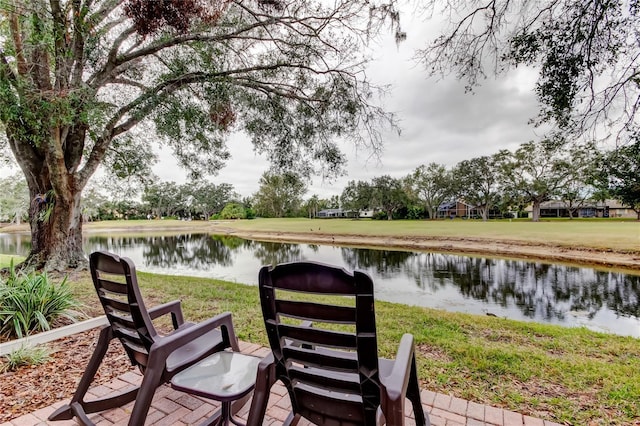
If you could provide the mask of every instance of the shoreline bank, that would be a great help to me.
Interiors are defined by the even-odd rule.
[[[556,244],[534,243],[518,240],[495,239],[475,237],[384,235],[367,235],[332,233],[244,230],[229,226],[229,222],[224,221],[214,222],[180,222],[173,224],[159,225],[157,221],[153,221],[147,227],[145,222],[136,226],[94,227],[86,224],[83,231],[89,234],[112,233],[129,233],[166,232],[171,233],[196,232],[234,236],[242,238],[263,241],[349,246],[353,247],[429,251],[489,257],[502,257],[551,263],[566,263],[599,268],[615,268],[640,274],[640,250],[591,249],[587,247],[567,247]],[[0,232],[13,233],[29,232],[28,224],[0,227]]]
[[[603,251],[584,248],[568,248],[555,245],[532,244],[516,241],[489,240],[476,238],[422,237],[398,236],[394,237],[384,236],[371,236],[332,234],[250,231],[216,227],[216,233],[222,233],[247,239],[265,241],[299,243],[315,243],[319,244],[407,250],[431,251],[493,257],[505,257],[554,263],[570,263],[596,267],[619,268],[636,272],[640,272],[640,253],[634,252],[623,252],[611,250]]]

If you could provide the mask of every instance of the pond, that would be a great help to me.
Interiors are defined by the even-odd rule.
[[[107,236],[92,235],[84,239],[86,252],[103,249],[131,258],[137,265],[138,270],[166,274],[197,276],[221,279],[256,286],[259,267],[263,265],[300,260],[312,260],[342,266],[349,270],[360,269],[370,274],[376,285],[376,299],[426,307],[477,314],[485,314],[512,319],[558,324],[565,326],[584,326],[593,330],[640,337],[640,275],[627,274],[615,271],[510,259],[487,258],[430,252],[418,252],[252,241],[230,236],[216,236],[205,234],[186,234],[173,236],[151,236],[137,237],[113,235]],[[0,253],[25,255],[30,248],[29,235],[0,234]]]

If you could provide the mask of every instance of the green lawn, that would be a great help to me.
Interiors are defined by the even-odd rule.
[[[533,244],[549,244],[564,247],[580,247],[624,251],[640,252],[640,222],[633,220],[600,219],[581,220],[555,219],[535,223],[528,220],[496,220],[485,222],[478,220],[421,220],[375,221],[371,220],[286,218],[284,219],[263,219],[232,221],[214,221],[144,220],[91,222],[84,225],[83,230],[91,232],[103,232],[107,230],[127,230],[127,232],[136,232],[148,230],[169,230],[173,232],[188,231],[223,233],[230,229],[248,232],[252,231],[336,234],[374,236],[384,236],[465,238],[485,240],[518,241]],[[3,232],[28,229],[25,224],[20,227],[12,226],[4,228]]]
[[[13,259],[13,263],[16,264],[25,259],[21,256],[8,255],[0,254],[0,269],[2,268],[9,267],[11,263],[12,258]]]
[[[632,220],[553,220],[534,223],[530,221],[516,220],[500,220],[484,222],[477,220],[444,220],[430,221],[426,220],[414,221],[405,220],[385,221],[338,219],[314,219],[289,218],[285,219],[264,219],[248,220],[224,223],[223,226],[245,231],[291,232],[337,234],[396,236],[407,236],[467,238],[549,244],[566,247],[580,247],[640,252],[640,222]]]

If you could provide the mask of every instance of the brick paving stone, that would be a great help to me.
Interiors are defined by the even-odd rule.
[[[285,396],[279,399],[275,404],[275,406],[279,407],[286,410],[291,410],[291,403],[290,399],[287,394]]]
[[[469,401],[468,404],[467,409],[466,416],[473,419],[484,421],[484,417],[485,407],[484,405]]]
[[[421,392],[421,402],[428,405],[433,406],[436,395],[436,393],[425,389],[424,388]]]
[[[269,410],[269,415],[274,418],[282,422],[288,417],[290,411],[281,408],[276,406],[275,406],[270,409]]]
[[[546,421],[545,419],[544,424],[546,426],[562,426],[561,424],[554,422],[550,421]]]
[[[113,389],[103,385],[98,385],[100,386],[92,387],[88,392],[88,393],[98,398],[103,397],[111,393],[113,393]]]
[[[483,421],[472,418],[467,418],[466,426],[484,426],[486,425]]]
[[[167,414],[172,413],[182,407],[181,406],[168,398],[164,397],[159,399],[154,399],[151,406]]]
[[[524,425],[527,426],[544,426],[544,422],[542,419],[536,418],[529,416],[523,416]]]
[[[443,394],[441,393],[437,393],[435,397],[434,402],[433,404],[434,408],[439,408],[444,410],[448,409],[450,404],[451,404],[452,398],[450,395]]]
[[[106,384],[106,386],[114,390],[121,390],[130,387],[130,383],[127,382],[123,380],[117,378],[110,381]]]
[[[503,411],[502,409],[488,406],[485,406],[485,422],[488,423],[501,426],[504,425]]]
[[[257,351],[262,349],[263,347],[259,345],[254,343],[244,342],[241,341],[239,344],[240,350],[243,353],[248,354],[252,354]]]
[[[285,386],[278,383],[276,383],[271,389],[271,393],[274,394],[281,396],[283,396],[287,394],[288,393],[286,388]]]
[[[213,407],[211,404],[202,403],[196,408],[195,408],[188,414],[183,418],[183,421],[190,424],[196,424],[201,422],[197,421],[203,418],[209,417],[209,413],[212,411]]]
[[[145,425],[151,425],[158,421],[159,421],[167,415],[161,411],[151,408],[145,420]]]
[[[71,420],[59,421],[53,422],[49,422],[45,423],[48,425],[61,426],[76,426],[79,424],[73,419]],[[38,425],[42,423],[37,423]]]
[[[11,424],[15,426],[31,426],[36,424],[40,422],[40,420],[31,414],[30,413],[11,420]]]
[[[134,385],[138,385],[141,384],[142,380],[142,376],[139,372],[131,371],[123,374],[119,376],[120,379]]]
[[[263,347],[259,349],[250,354],[256,356],[263,358],[264,357],[265,357],[271,353],[271,350],[267,348]]]
[[[432,409],[432,414],[436,416],[440,417],[449,421],[455,422],[463,424],[466,423],[466,417],[462,415],[456,414],[449,411],[434,407],[433,411]]]
[[[183,406],[188,409],[193,410],[203,405],[203,400],[196,398],[189,394],[183,393],[178,398],[173,400],[176,403]]]
[[[163,385],[158,387],[155,391],[154,395],[154,399],[157,398],[162,398],[167,397],[171,395],[174,395],[174,397],[177,397],[177,392],[169,386],[167,385]]]
[[[92,422],[96,424],[102,422],[107,422],[111,423],[100,414],[98,413],[92,413],[94,414],[90,414],[88,417]]]
[[[449,409],[451,412],[462,415],[466,415],[468,403],[468,401],[460,398],[454,397],[453,397],[450,404]]]
[[[521,414],[510,411],[505,410],[503,414],[504,418],[504,424],[510,426],[522,426],[523,424],[523,417]]]
[[[431,415],[430,418],[431,426],[446,426],[446,424],[447,420],[441,417],[439,417],[435,415]]]
[[[37,410],[31,413],[33,415],[37,418],[41,420],[46,421],[49,415],[53,413],[55,410],[52,406],[48,406]]]
[[[175,411],[167,415],[158,421],[154,423],[154,426],[170,426],[180,424],[180,420],[189,413],[189,410],[183,407],[180,407]]]
[[[126,411],[121,408],[115,408],[102,413],[102,416],[106,419],[114,423],[118,421],[123,419],[127,419],[130,415]]]

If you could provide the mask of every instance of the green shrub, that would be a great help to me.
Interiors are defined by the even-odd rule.
[[[18,349],[4,356],[4,360],[0,365],[0,372],[13,371],[17,370],[19,367],[24,366],[41,364],[49,360],[49,351],[43,347],[33,347],[23,346]]]
[[[377,211],[379,212],[375,212],[372,217],[373,220],[387,220],[388,218],[388,216],[386,212],[382,211]]]
[[[16,337],[20,338],[36,332],[49,330],[55,322],[65,318],[75,322],[80,305],[73,296],[71,289],[65,278],[60,284],[53,283],[45,273],[32,272],[28,273],[16,272],[12,263],[7,281],[0,281],[0,334],[11,338]]]
[[[246,219],[246,213],[245,209],[241,204],[235,203],[228,203],[223,209],[220,213],[221,219]]]

